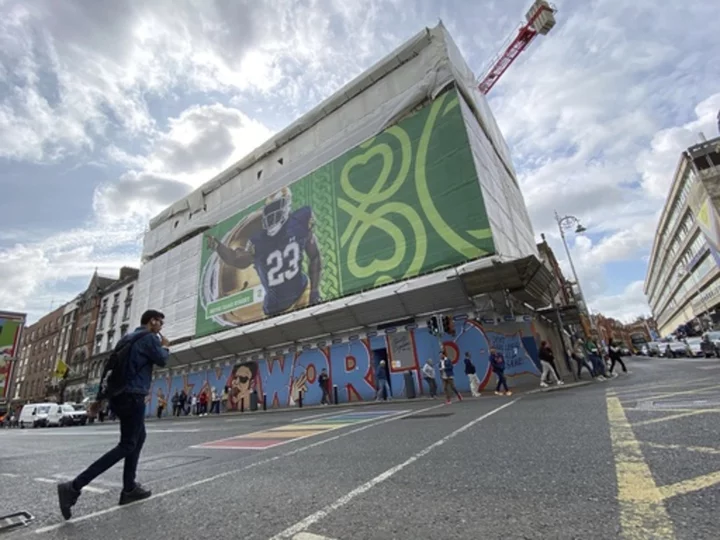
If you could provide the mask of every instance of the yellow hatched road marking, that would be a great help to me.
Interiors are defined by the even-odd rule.
[[[660,491],[664,499],[695,492],[716,485],[720,482],[720,471],[716,471],[708,474],[702,475],[697,477],[661,487]]]
[[[720,449],[715,448],[711,447],[695,446],[688,446],[676,444],[665,444],[650,442],[643,442],[643,444],[649,447],[664,450],[672,450],[689,451],[693,452],[709,454],[714,455],[720,455]]]
[[[620,518],[623,536],[629,540],[652,538],[657,540],[666,539],[675,539],[674,528],[663,502],[663,495],[654,480],[640,448],[640,443],[636,438],[619,399],[613,396],[607,396],[607,409],[612,445],[615,461],[618,490],[618,500],[621,512]]]
[[[712,386],[704,387],[695,389],[672,392],[660,394],[652,396],[648,396],[630,400],[640,402],[657,400],[680,395],[690,395],[703,393],[712,390],[720,389],[720,385],[714,385]]]

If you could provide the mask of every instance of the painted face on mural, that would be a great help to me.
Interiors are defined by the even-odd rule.
[[[253,389],[255,376],[257,372],[257,365],[254,361],[248,363],[240,364],[235,367],[231,375],[230,385],[230,394],[229,399],[233,408],[237,407],[242,400],[248,399]]]

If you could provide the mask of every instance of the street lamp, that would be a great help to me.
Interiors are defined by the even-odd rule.
[[[555,217],[572,272],[577,285],[580,298],[584,305],[588,313],[593,330],[600,335],[597,330],[596,326],[583,292],[569,249],[565,234],[566,231],[574,230],[575,234],[581,234],[587,230],[580,222],[577,217],[570,215],[560,217],[555,210]]]

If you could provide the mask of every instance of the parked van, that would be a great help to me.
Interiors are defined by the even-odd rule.
[[[38,427],[57,426],[61,425],[63,414],[62,407],[56,403],[37,403],[33,404],[28,404],[24,405],[20,413],[19,424],[21,428],[30,427],[34,428]]]

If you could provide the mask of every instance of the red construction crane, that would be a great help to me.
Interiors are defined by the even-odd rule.
[[[538,34],[545,35],[555,26],[556,22],[555,18],[556,8],[544,0],[536,0],[526,15],[526,23],[516,30],[514,37],[511,35],[509,39],[510,43],[493,61],[484,76],[480,79],[479,90],[484,94],[488,93],[514,61],[528,46]]]

